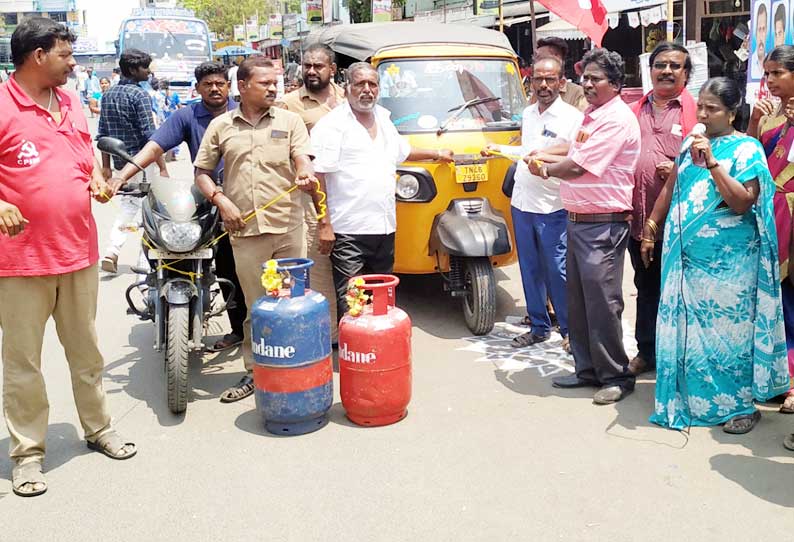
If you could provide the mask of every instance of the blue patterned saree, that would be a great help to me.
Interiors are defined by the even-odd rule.
[[[736,181],[743,182],[757,179],[760,185],[758,201],[742,216],[725,206],[708,169],[693,164],[688,151],[677,158],[678,175],[666,221],[662,260],[662,289],[657,322],[657,374],[655,411],[649,421],[669,428],[682,429],[691,425],[706,426],[721,424],[734,417],[754,413],[754,401],[765,401],[790,389],[781,301],[776,235],[773,206],[775,185],[768,169],[763,148],[757,140],[743,135],[728,135],[711,140],[713,155]]]

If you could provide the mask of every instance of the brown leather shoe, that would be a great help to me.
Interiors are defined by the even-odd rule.
[[[648,370],[648,364],[641,356],[637,355],[629,362],[628,367],[629,373],[635,376],[638,376]]]

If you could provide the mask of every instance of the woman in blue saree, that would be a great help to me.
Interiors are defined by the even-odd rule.
[[[765,401],[789,390],[789,378],[782,311],[773,204],[775,185],[767,166],[764,150],[757,140],[734,131],[732,123],[742,98],[737,83],[726,78],[712,78],[703,85],[698,99],[697,120],[706,127],[706,134],[692,137],[691,148],[680,153],[676,165],[645,226],[641,248],[644,260],[651,258],[660,223],[665,225],[662,258],[662,290],[657,327],[657,375],[655,409],[649,421],[672,429],[723,424],[726,433],[748,433],[761,418],[753,401]]]

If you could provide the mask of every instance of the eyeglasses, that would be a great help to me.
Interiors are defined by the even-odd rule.
[[[682,64],[675,62],[654,62],[653,68],[657,70],[663,70],[668,67],[673,71],[680,70],[683,66]]]
[[[560,82],[558,77],[531,77],[531,83],[537,85],[541,85],[545,82],[548,87],[554,84]]]

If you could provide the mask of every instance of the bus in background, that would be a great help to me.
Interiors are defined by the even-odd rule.
[[[210,37],[206,22],[195,17],[194,11],[183,8],[140,8],[134,10],[131,16],[125,19],[121,25],[117,47],[118,54],[127,49],[138,49],[150,54],[153,60],[150,67],[156,78],[167,80],[172,91],[176,92],[183,101],[191,99],[191,89],[195,68],[201,63],[212,59],[212,51]]]

